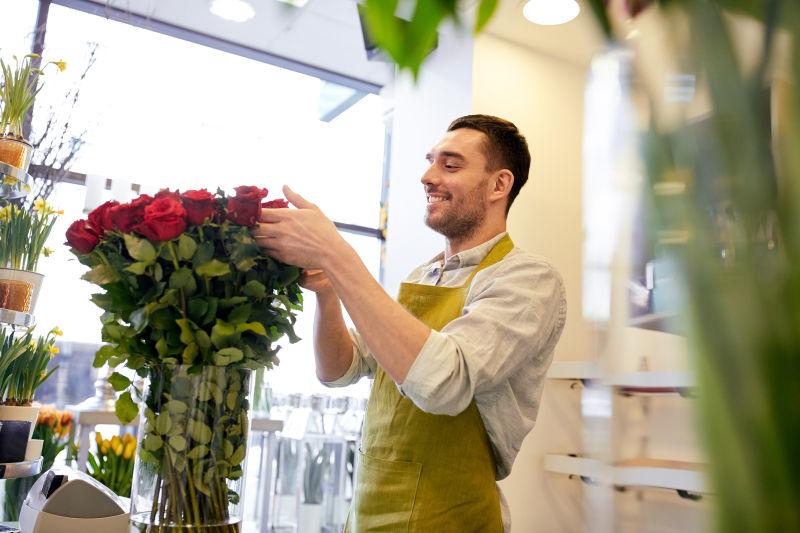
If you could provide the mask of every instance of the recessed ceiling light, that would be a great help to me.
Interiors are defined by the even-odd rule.
[[[255,10],[251,4],[244,0],[212,0],[209,7],[211,13],[223,19],[235,22],[245,22],[253,18],[255,14]]]
[[[523,6],[523,14],[526,19],[537,24],[544,25],[556,25],[563,24],[572,20],[580,14],[580,8],[576,0],[530,0]]]

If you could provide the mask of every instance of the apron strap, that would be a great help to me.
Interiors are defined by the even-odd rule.
[[[471,284],[476,274],[480,271],[500,261],[514,248],[514,244],[507,232],[506,235],[497,242],[483,260],[478,265],[470,275],[463,286],[463,287],[468,288]]]

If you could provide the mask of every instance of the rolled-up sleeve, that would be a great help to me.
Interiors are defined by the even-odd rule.
[[[550,265],[542,261],[527,261],[506,266],[501,265],[489,276],[484,276],[485,271],[480,272],[475,279],[460,317],[450,322],[440,331],[432,331],[411,367],[402,385],[398,385],[400,391],[424,411],[436,414],[457,415],[465,409],[476,395],[492,390],[508,379],[523,365],[546,365],[563,328],[566,314],[566,297],[561,277]]]
[[[351,329],[349,331],[353,347],[353,359],[350,366],[344,375],[337,379],[332,381],[324,381],[320,380],[323,385],[333,388],[349,386],[356,383],[363,377],[373,377],[375,372],[377,362],[369,351],[362,337],[355,330]]]

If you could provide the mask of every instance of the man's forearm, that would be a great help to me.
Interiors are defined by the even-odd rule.
[[[351,366],[353,359],[353,347],[341,310],[340,300],[333,290],[318,292],[314,326],[314,346],[317,378],[325,382],[335,381],[344,375]]]
[[[351,247],[342,241],[341,245],[331,250],[327,261],[326,272],[354,323],[376,360],[397,384],[403,384],[413,363],[430,334],[430,328],[410,314],[398,303],[392,299],[372,276]]]

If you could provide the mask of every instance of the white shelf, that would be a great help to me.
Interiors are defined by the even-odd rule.
[[[692,376],[687,372],[659,371],[640,371],[635,372],[613,375],[603,379],[603,383],[610,386],[619,387],[642,388],[687,388],[694,387],[695,383]]]
[[[600,370],[597,365],[592,361],[553,361],[547,374],[547,379],[587,380],[588,379],[592,380],[601,378]]]
[[[544,461],[545,471],[583,477],[592,481],[622,487],[646,487],[684,491],[695,494],[708,493],[703,464],[653,459],[637,459],[625,461],[612,465],[605,464],[595,459],[555,454],[546,454]]]

